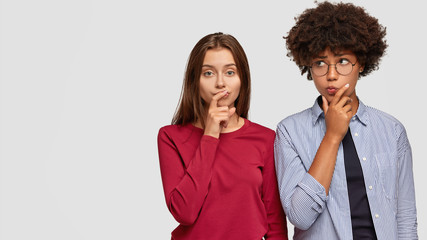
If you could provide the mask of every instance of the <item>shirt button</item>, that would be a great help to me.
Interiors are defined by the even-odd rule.
[[[375,218],[379,218],[379,215],[377,214],[375,214]]]
[[[362,161],[366,161],[367,160],[366,157],[361,158],[364,160]]]
[[[352,120],[356,120],[356,117],[353,117]]]
[[[355,135],[356,137],[360,135],[356,132],[354,135]]]
[[[371,190],[374,188],[371,186],[367,187]]]

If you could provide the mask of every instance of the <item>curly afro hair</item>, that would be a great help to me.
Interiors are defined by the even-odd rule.
[[[334,52],[342,50],[350,50],[355,54],[360,64],[365,67],[359,76],[366,76],[374,70],[378,69],[380,58],[384,55],[387,44],[385,38],[386,32],[386,28],[379,24],[377,19],[367,14],[364,8],[356,6],[350,3],[340,3],[334,4],[327,2],[322,2],[315,8],[307,9],[299,16],[295,18],[296,23],[285,38],[288,51],[287,56],[296,62],[301,71],[301,76],[307,71],[307,79],[312,80],[312,77],[309,68],[312,58],[323,51],[328,47]]]

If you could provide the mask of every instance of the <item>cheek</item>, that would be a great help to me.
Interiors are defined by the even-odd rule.
[[[201,98],[204,102],[209,104],[211,102],[211,98],[210,97],[206,92],[200,91],[200,96]]]
[[[209,99],[210,94],[208,94],[208,90],[206,86],[205,85],[201,83],[199,86],[199,94],[200,96],[204,101],[208,103],[210,102],[210,97]]]
[[[355,87],[353,87],[355,86],[351,87],[347,90],[347,94],[345,94],[349,97],[352,97],[355,93]]]
[[[236,87],[236,92],[238,96],[240,93],[241,86],[239,83]]]
[[[319,93],[323,93],[321,92],[326,88],[318,81],[314,81],[314,84],[316,88]]]
[[[234,88],[233,86],[235,93],[236,91],[237,95],[239,95],[241,87],[241,83],[240,78],[237,78],[234,84]]]
[[[347,82],[350,86],[349,92],[353,92],[354,91],[358,81],[359,77],[358,72],[357,74],[349,76],[348,80],[347,78],[345,82],[346,84]]]

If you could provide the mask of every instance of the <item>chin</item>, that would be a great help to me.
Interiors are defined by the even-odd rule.
[[[322,95],[325,96],[326,99],[329,105],[330,101],[331,102],[334,97],[335,96],[327,95]]]
[[[218,101],[218,105],[224,106],[225,105],[229,105],[230,103],[229,99],[222,99]]]
[[[221,107],[228,107],[231,105],[227,103],[218,103],[218,106]]]

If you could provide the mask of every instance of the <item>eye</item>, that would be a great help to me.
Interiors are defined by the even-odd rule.
[[[343,58],[339,60],[339,64],[342,65],[346,65],[350,63],[351,62],[347,59]]]
[[[312,66],[313,67],[322,67],[326,66],[326,63],[323,61],[317,61],[313,63]]]
[[[230,70],[226,72],[226,75],[229,76],[233,76],[235,73],[235,71],[231,70]]]
[[[211,71],[207,71],[202,74],[206,77],[213,76],[213,72]]]

